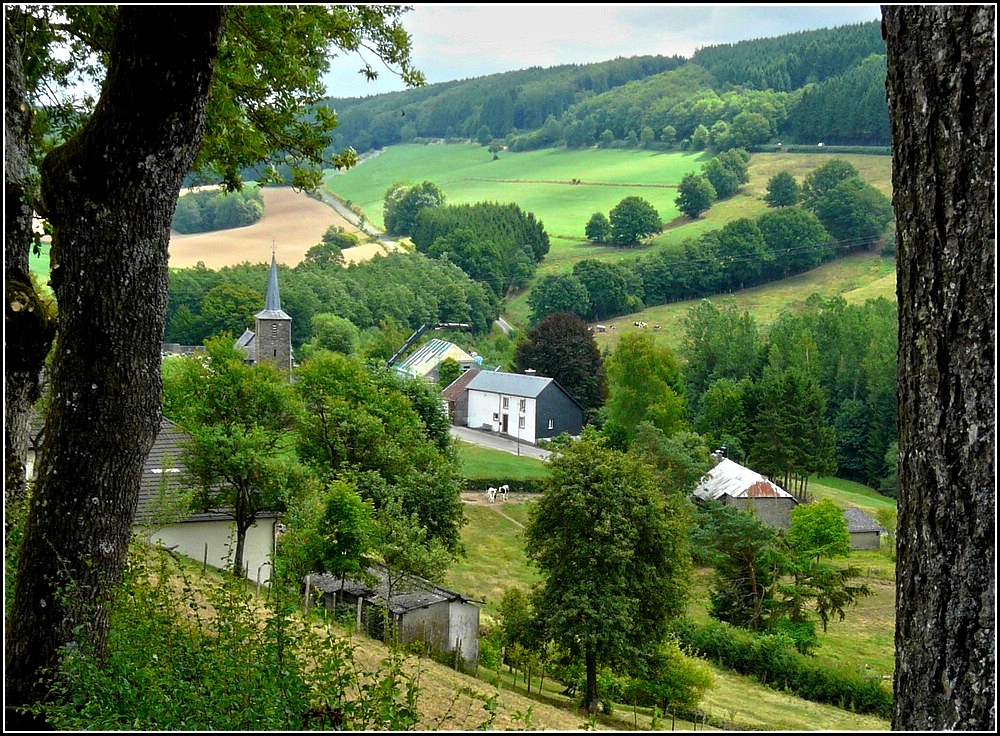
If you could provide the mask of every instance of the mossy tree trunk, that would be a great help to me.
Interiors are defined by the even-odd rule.
[[[12,707],[40,701],[47,693],[39,676],[58,667],[62,646],[90,646],[100,655],[106,644],[109,592],[121,580],[144,461],[160,425],[160,346],[166,316],[169,228],[181,184],[199,149],[205,126],[205,112],[225,10],[224,6],[122,6],[119,11],[106,79],[96,110],[78,134],[46,156],[42,166],[42,205],[53,230],[51,282],[59,305],[57,347],[50,378],[51,398],[19,563],[14,598],[7,619],[5,669],[7,727],[18,727]]]
[[[897,580],[894,730],[995,730],[995,253],[995,5],[925,6],[883,6],[883,31],[887,44],[887,88],[893,135],[893,201],[897,222],[897,293],[899,308],[898,396],[899,410],[899,519],[897,533]]]

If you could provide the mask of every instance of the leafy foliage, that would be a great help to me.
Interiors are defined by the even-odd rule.
[[[165,554],[136,549],[131,553],[129,569],[113,600],[107,659],[99,660],[84,648],[66,653],[58,699],[37,706],[53,727],[63,730],[174,730],[229,731],[258,730],[297,731],[320,727],[359,729],[409,729],[417,722],[418,681],[403,672],[403,659],[396,653],[369,673],[356,663],[350,641],[329,631],[313,628],[294,612],[294,603],[276,589],[271,607],[260,607],[243,585],[231,578],[201,589]],[[179,577],[184,589],[179,597],[170,581]]]
[[[243,573],[243,555],[246,533],[261,512],[280,511],[303,478],[286,455],[287,437],[297,407],[286,376],[269,362],[248,366],[229,336],[208,340],[205,355],[175,356],[170,371],[164,371],[164,411],[187,431],[189,437],[184,446],[183,465],[187,473],[186,481],[200,490],[195,502],[199,511],[224,507],[234,515],[237,533],[236,546],[232,561],[234,573]]]
[[[545,631],[571,654],[586,661],[587,689],[585,704],[595,713],[598,699],[596,675],[598,664],[623,664],[634,653],[662,640],[668,619],[683,610],[688,581],[687,521],[682,506],[658,491],[649,467],[634,457],[609,448],[598,434],[586,428],[580,439],[554,456],[550,463],[552,471],[542,498],[533,506],[526,531],[527,553],[545,579],[533,602]]]
[[[264,208],[263,199],[257,186],[249,186],[238,192],[198,191],[186,194],[179,198],[171,226],[179,233],[188,234],[235,228],[251,225],[259,221],[263,214]]]
[[[295,389],[305,407],[296,424],[298,455],[328,483],[339,479],[352,485],[364,499],[371,502],[376,513],[397,501],[406,520],[415,515],[429,540],[436,540],[453,555],[461,553],[460,532],[464,519],[460,497],[460,469],[447,441],[447,421],[438,403],[429,398],[429,390],[405,379],[398,379],[378,369],[370,369],[353,357],[318,350],[297,369]]]
[[[586,409],[592,410],[601,407],[608,396],[608,390],[603,361],[590,329],[579,317],[568,312],[552,312],[529,330],[517,347],[514,360],[515,368],[519,373],[531,368],[540,375],[553,378],[575,399]]]
[[[801,194],[799,185],[793,175],[786,171],[782,171],[768,179],[767,190],[764,200],[770,207],[785,207],[797,204]]]
[[[611,227],[611,240],[618,245],[634,245],[640,242],[645,237],[659,233],[662,229],[663,223],[656,209],[647,201],[639,197],[629,196],[620,201],[609,213],[609,220]]]
[[[709,208],[711,204],[716,198],[716,192],[707,176],[687,173],[678,186],[678,195],[675,201],[679,211],[692,219],[696,219]]]
[[[422,209],[430,207],[442,207],[445,203],[445,196],[438,186],[431,182],[425,181],[418,185],[409,185],[402,183],[395,183],[384,196],[384,222],[387,233],[391,235],[412,235],[416,225],[418,215]]]
[[[610,395],[604,410],[605,423],[601,429],[617,448],[627,448],[632,441],[640,424],[647,421],[668,436],[685,428],[686,415],[680,366],[675,355],[668,347],[658,344],[648,333],[628,332],[621,336],[616,349],[607,360]]]

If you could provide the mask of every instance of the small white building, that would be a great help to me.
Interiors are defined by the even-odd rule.
[[[584,408],[552,378],[535,375],[480,370],[465,388],[467,399],[467,427],[497,432],[533,444],[542,439],[555,437],[564,432],[572,436],[578,435],[582,429]]]
[[[189,511],[191,492],[183,487],[181,461],[184,431],[170,419],[163,418],[159,434],[145,463],[133,528],[134,534],[142,534],[148,543],[162,547],[220,569],[231,566],[236,546],[236,528],[234,516],[222,508],[193,513]],[[244,548],[244,574],[249,580],[263,584],[270,582],[279,515],[275,513],[260,514],[247,533]]]

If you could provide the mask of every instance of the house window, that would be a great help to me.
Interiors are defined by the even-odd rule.
[[[554,427],[554,419],[549,418],[548,423],[548,429],[553,431]]]
[[[519,412],[524,413],[526,408],[526,399],[522,398],[519,401]]]
[[[509,407],[509,397],[503,397],[502,400],[502,408],[506,411]]]
[[[522,416],[519,416],[519,428],[524,430],[525,426],[525,418],[522,414]]]
[[[493,421],[495,422],[499,422],[499,413],[493,413]]]

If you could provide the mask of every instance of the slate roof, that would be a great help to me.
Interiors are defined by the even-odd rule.
[[[440,396],[450,401],[458,401],[466,391],[469,383],[474,379],[479,371],[472,369],[463,373],[444,389],[440,392]]]
[[[734,498],[794,498],[794,496],[763,476],[727,458],[721,458],[715,466],[705,474],[692,494],[698,498],[718,500],[727,495]]]
[[[255,315],[256,319],[285,320],[291,320],[291,317],[281,309],[276,260],[275,254],[272,252],[272,259],[269,273],[269,277],[265,297],[265,309]]]
[[[847,528],[850,533],[870,532],[879,532],[880,534],[886,531],[883,527],[876,522],[862,510],[856,507],[849,507],[844,511],[843,515],[847,523]]]
[[[484,601],[471,598],[436,585],[422,578],[406,575],[394,585],[392,600],[388,604],[388,608],[394,613],[399,614],[443,602],[455,602],[480,604]],[[343,592],[352,596],[385,601],[388,593],[387,574],[385,568],[374,565],[367,568],[366,572],[376,578],[374,583],[347,578],[343,586]],[[340,578],[328,573],[310,575],[310,584],[325,593],[333,593],[342,591]]]
[[[554,379],[540,376],[496,371],[480,371],[468,385],[468,389],[521,397],[536,398]]]

